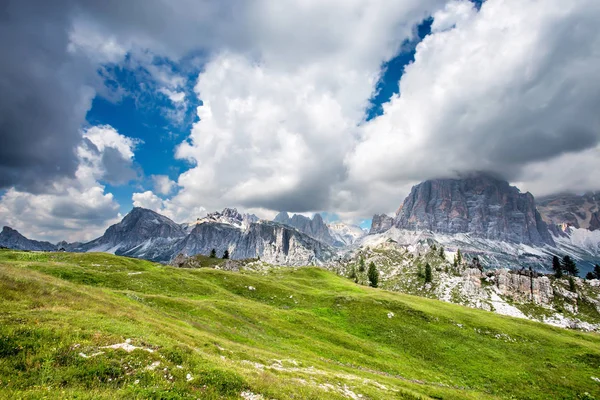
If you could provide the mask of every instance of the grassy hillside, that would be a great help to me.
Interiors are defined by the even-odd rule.
[[[600,336],[565,330],[428,299],[363,287],[319,268],[276,268],[266,272],[229,272],[212,269],[178,269],[144,261],[102,254],[32,253],[0,250],[0,398],[136,398],[359,399],[487,399],[504,398],[527,399],[600,399],[600,369]],[[126,349],[105,347],[119,344]]]

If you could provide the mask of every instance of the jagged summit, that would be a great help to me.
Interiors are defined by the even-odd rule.
[[[283,211],[276,215],[273,221],[282,224],[290,226],[302,232],[315,239],[330,245],[339,246],[345,245],[344,243],[337,240],[332,236],[327,226],[324,222],[322,216],[318,213],[315,214],[312,219],[299,214],[294,214],[291,218],[287,212]]]
[[[468,233],[481,238],[540,246],[545,245],[554,245],[554,241],[545,223],[536,209],[533,195],[521,191],[506,181],[487,174],[479,174],[460,179],[435,179],[426,181],[414,186],[393,219],[392,224],[395,228],[418,231],[428,231],[446,234]],[[371,230],[374,234],[380,232],[391,222],[384,216],[376,216]]]

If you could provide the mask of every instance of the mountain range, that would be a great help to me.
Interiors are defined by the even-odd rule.
[[[102,236],[87,243],[60,243],[56,245],[28,239],[13,229],[5,227],[0,235],[0,246],[24,250],[89,252],[96,251],[112,253],[167,263],[181,253],[185,255],[208,254],[214,248],[220,257],[226,249],[233,259],[260,258],[269,263],[284,265],[325,265],[359,248],[391,240],[403,246],[411,246],[425,242],[434,242],[480,259],[483,264],[491,268],[533,266],[537,269],[546,269],[551,256],[569,254],[581,263],[583,273],[600,260],[600,232],[598,228],[599,196],[593,193],[581,195],[560,195],[543,198],[538,205],[532,194],[523,192],[505,181],[485,174],[481,174],[459,179],[436,179],[426,181],[414,186],[393,217],[384,214],[374,215],[368,234],[359,227],[338,222],[326,224],[319,213],[310,218],[299,214],[291,215],[281,211],[272,221],[262,220],[251,214],[243,214],[231,208],[211,213],[193,222],[180,224],[151,210],[136,207],[118,223],[109,227]]]

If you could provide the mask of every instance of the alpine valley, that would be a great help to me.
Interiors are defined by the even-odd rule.
[[[580,276],[584,276],[600,263],[600,227],[598,223],[600,195],[593,193],[547,197],[537,202],[532,194],[523,192],[503,180],[484,173],[458,179],[438,179],[426,181],[414,186],[393,216],[374,215],[369,231],[340,222],[326,223],[318,212],[311,218],[282,211],[271,222],[230,208],[206,215],[191,222],[179,223],[148,209],[135,208],[118,223],[109,227],[102,236],[87,243],[49,243],[28,239],[9,227],[5,227],[0,235],[0,246],[12,249],[38,251],[63,251],[79,253],[100,252],[137,258],[185,267],[203,266],[196,258],[206,256],[214,249],[219,257],[227,251],[231,259],[218,268],[264,270],[278,266],[320,266],[364,284],[368,283],[365,266],[374,263],[379,273],[380,288],[428,297],[518,317],[532,319],[554,325],[589,330],[600,330],[600,283],[599,279],[555,278],[551,273],[552,257],[569,255],[577,264]],[[432,279],[424,280],[424,268],[432,269]]]

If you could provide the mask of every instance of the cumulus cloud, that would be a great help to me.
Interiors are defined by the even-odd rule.
[[[172,181],[168,176],[164,175],[152,175],[151,177],[153,182],[154,188],[159,194],[166,195],[170,194],[177,186],[176,182]]]
[[[191,203],[183,204],[181,202],[181,198],[167,199],[166,200],[159,197],[151,191],[147,191],[143,192],[137,192],[132,195],[132,199],[134,207],[140,207],[152,210],[168,217],[174,221],[180,223],[193,221],[197,218],[205,216],[207,212],[205,208],[198,205],[194,206],[190,206]]]
[[[89,240],[101,235],[108,225],[115,223],[120,219],[119,206],[111,193],[107,193],[100,181],[105,182],[124,178],[130,171],[137,141],[119,134],[115,129],[109,126],[96,126],[80,132],[80,143],[76,150],[78,165],[73,178],[57,178],[44,193],[33,194],[13,187],[7,190],[0,198],[0,224],[13,227],[28,237],[56,242],[60,240],[77,241]],[[117,171],[125,175],[114,176]]]
[[[252,51],[244,53],[223,51],[209,61],[199,76],[195,91],[204,104],[198,108],[199,121],[194,126],[188,139],[177,148],[176,156],[196,165],[179,176],[180,193],[173,199],[184,205],[197,203],[199,198],[207,209],[219,209],[227,205],[299,212],[325,210],[335,205],[340,194],[340,185],[346,178],[345,156],[352,148],[369,99],[381,71],[381,63],[394,55],[404,40],[412,36],[414,26],[443,2],[430,1],[426,2],[409,1],[392,5],[388,2],[350,2],[289,3],[285,5],[258,2],[258,9],[253,15],[261,18],[256,35],[262,39]],[[329,23],[335,17],[336,24]]]

